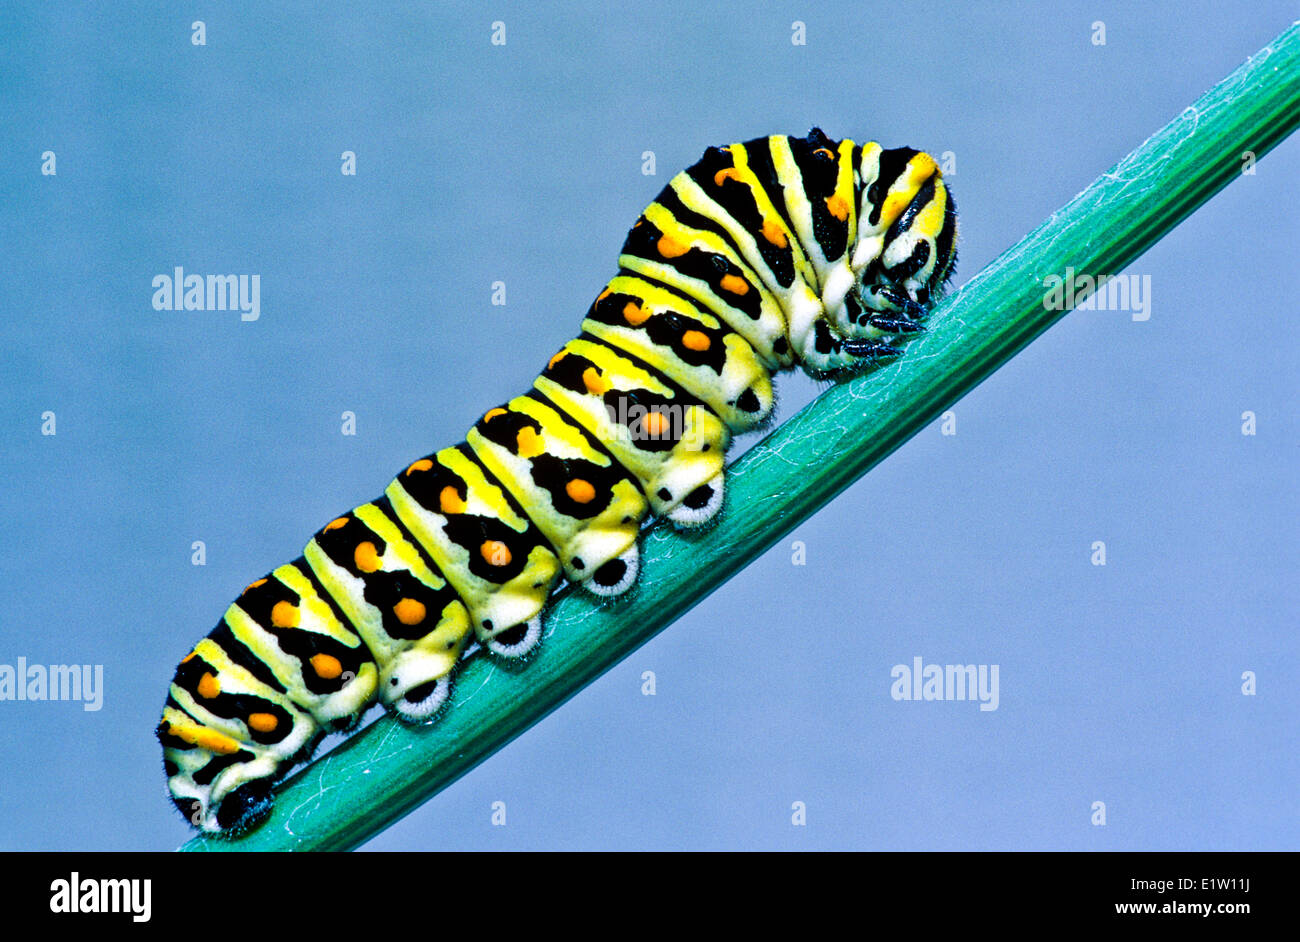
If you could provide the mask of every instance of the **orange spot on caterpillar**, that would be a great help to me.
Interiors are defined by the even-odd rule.
[[[244,591],[246,593],[251,590],[265,584],[268,580],[265,578],[257,580],[247,586]]]
[[[280,628],[292,628],[298,626],[300,619],[300,613],[299,609],[287,601],[281,600],[274,605],[271,612],[271,621],[273,626]]]
[[[634,327],[639,326],[646,322],[651,315],[634,302],[628,302],[623,309],[623,316],[625,320],[629,325]]]
[[[516,454],[522,458],[532,458],[544,452],[545,448],[543,441],[531,427],[525,426],[518,431],[516,438]]]
[[[196,688],[198,694],[205,699],[212,699],[218,696],[221,691],[220,685],[216,677],[210,672],[205,672],[200,679]]]
[[[442,513],[447,514],[455,514],[464,513],[467,504],[460,497],[456,489],[451,485],[446,485],[441,491],[439,497],[439,506]]]
[[[309,663],[319,678],[330,680],[339,677],[342,673],[342,666],[340,661],[334,656],[322,653],[314,654],[309,660]]]
[[[711,345],[711,341],[707,334],[696,330],[688,330],[682,336],[681,340],[683,345],[688,349],[699,352],[708,350]]]
[[[594,395],[602,395],[612,388],[612,384],[605,380],[594,367],[589,367],[584,372],[582,377],[585,385],[589,392]]]
[[[588,481],[581,479],[575,479],[568,481],[565,487],[566,494],[574,501],[581,504],[590,503],[596,496],[595,488]]]
[[[547,366],[548,369],[553,369],[567,354],[567,350],[561,350],[551,357]]]
[[[832,151],[824,147],[820,147],[813,151],[813,156],[823,155],[828,159],[834,159],[835,155]]]
[[[180,663],[183,664],[187,663],[195,657],[197,656],[197,651],[192,651],[184,657]]]
[[[480,553],[483,559],[490,565],[500,567],[508,565],[513,558],[509,548],[505,543],[495,540],[485,540],[480,547]]]
[[[651,437],[659,437],[665,434],[669,431],[670,425],[668,418],[661,412],[655,411],[651,411],[644,416],[642,423],[645,430]]]
[[[778,248],[785,249],[788,245],[788,240],[780,224],[770,218],[764,220],[761,232],[767,241]]]
[[[218,732],[200,727],[178,727],[173,726],[170,731],[179,738],[185,741],[218,754],[231,754],[238,751],[240,747],[239,743],[232,738]]]
[[[729,167],[718,171],[714,177],[714,182],[715,186],[721,187],[727,179],[743,182],[737,169],[733,167]]]
[[[268,733],[276,729],[278,725],[278,719],[272,714],[264,712],[256,712],[250,714],[247,721],[249,728],[255,731],[263,733]]]
[[[848,201],[840,194],[836,193],[826,198],[825,200],[828,211],[839,221],[845,221],[848,216],[850,208]]]
[[[422,472],[430,470],[433,466],[432,460],[425,458],[413,462],[406,470],[405,474],[408,476],[416,472]]]
[[[417,600],[408,598],[402,598],[393,607],[394,614],[403,625],[412,626],[420,624],[425,620],[427,613],[426,606]]]
[[[377,549],[373,542],[365,541],[357,545],[354,554],[354,561],[357,568],[363,572],[370,573],[377,571],[382,568],[382,561],[378,555]]]
[[[612,288],[607,287],[598,295],[597,302],[602,301],[612,293]]]
[[[489,410],[484,416],[482,420],[486,423],[491,422],[494,417],[507,414],[507,410],[503,408],[498,407]]]
[[[725,290],[738,296],[743,296],[747,294],[749,290],[749,284],[742,278],[733,274],[727,274],[720,280],[720,287]]]
[[[689,251],[689,246],[666,234],[658,240],[658,251],[662,257],[670,259],[679,257],[685,254]]]

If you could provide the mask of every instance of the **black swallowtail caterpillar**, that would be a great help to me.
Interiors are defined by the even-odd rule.
[[[684,529],[707,523],[722,507],[725,453],[732,434],[759,426],[773,409],[772,372],[799,366],[818,378],[859,371],[901,354],[900,340],[922,329],[924,313],[953,271],[956,212],[935,160],[920,151],[832,140],[816,128],[805,138],[774,136],[712,149],[669,182],[628,233],[615,275],[592,304],[578,336],[552,356],[530,390],[483,415],[460,443],[410,463],[379,498],[330,521],[310,540],[302,556],[249,585],[176,670],[158,729],[172,799],[184,816],[206,832],[242,830],[269,812],[274,781],[309,755],[326,732],[352,729],[376,697],[403,719],[427,720],[447,701],[454,670],[472,636],[497,657],[522,657],[541,638],[541,612],[561,576],[600,595],[618,595],[634,582],[638,569],[638,531],[649,515],[665,516]]]

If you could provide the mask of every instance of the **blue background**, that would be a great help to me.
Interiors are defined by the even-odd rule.
[[[75,703],[0,702],[0,849],[168,849],[189,835],[166,799],[154,728],[173,667],[247,582],[294,556],[319,524],[378,493],[409,460],[457,440],[481,411],[521,389],[577,326],[644,203],[709,144],[808,129],[955,154],[961,284],[1292,22],[1293,3],[822,4],[805,1],[745,10],[730,4],[411,6],[209,4],[7,4],[0,14],[0,462],[1,662],[104,664],[105,707],[91,714]],[[1291,138],[1176,229],[1127,270],[1152,280],[1151,320],[1112,311],[1074,312],[957,405],[957,435],[930,427],[705,602],[521,738],[377,838],[368,848],[1297,849],[1296,312],[1300,139]],[[928,663],[1000,664],[1001,707],[892,701],[889,669],[918,655]],[[153,311],[151,279],[180,265],[192,273],[260,273],[262,314]],[[787,417],[819,390],[801,374],[778,385]],[[208,45],[192,47],[190,21],[205,21]],[[191,566],[191,541],[206,541],[207,565]],[[490,826],[495,800],[507,802],[508,826]],[[57,153],[57,177],[40,175],[43,151]],[[339,434],[343,410],[357,414],[356,437]],[[1092,541],[1106,541],[1107,566],[1090,564]],[[43,411],[57,413],[57,436],[39,434]],[[807,46],[791,45],[791,21],[806,22]],[[340,174],[342,151],[357,153],[357,176]],[[641,696],[642,671],[656,672],[657,696]],[[1090,825],[1092,802],[1106,802],[1107,826]],[[1258,672],[1258,696],[1240,692],[1245,670]],[[494,280],[507,282],[507,305],[489,303]],[[1241,435],[1243,411],[1258,414],[1258,435]],[[491,21],[506,22],[506,46],[491,45]],[[804,541],[808,564],[792,566],[791,540]],[[791,826],[793,801],[807,804],[807,826]],[[641,174],[645,150],[655,151],[657,176]]]

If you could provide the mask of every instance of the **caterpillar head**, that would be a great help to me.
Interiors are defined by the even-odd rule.
[[[875,144],[863,148],[859,173],[862,184],[860,195],[859,234],[851,263],[857,282],[857,293],[867,308],[882,309],[880,304],[871,303],[883,294],[900,293],[915,305],[928,306],[952,275],[956,258],[957,215],[952,196],[933,157],[909,148],[882,150]]]

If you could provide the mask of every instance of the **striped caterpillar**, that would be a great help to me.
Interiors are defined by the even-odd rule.
[[[310,754],[326,732],[352,730],[375,698],[407,721],[429,720],[447,702],[455,666],[473,637],[495,657],[520,658],[542,637],[542,610],[561,577],[602,596],[622,594],[638,576],[638,530],[651,514],[688,529],[712,520],[723,504],[725,455],[732,434],[759,426],[773,410],[772,372],[799,366],[817,378],[860,372],[898,355],[953,271],[957,215],[939,169],[927,153],[831,139],[814,128],[805,139],[778,135],[711,149],[664,188],[628,233],[616,273],[591,306],[578,336],[556,353],[527,392],[485,413],[462,442],[415,461],[397,475],[382,496],[328,522],[308,543],[302,556],[250,584],[176,669],[158,729],[170,793],[181,814],[205,832],[242,831],[270,812],[273,783]]]

